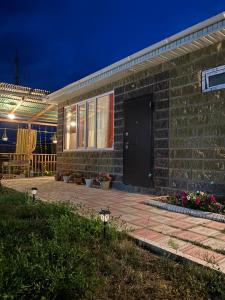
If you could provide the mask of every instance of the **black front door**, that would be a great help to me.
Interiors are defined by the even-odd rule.
[[[130,184],[136,186],[147,187],[151,187],[153,183],[152,181],[153,163],[153,148],[152,121],[153,117],[152,108],[152,96],[148,95],[148,96],[141,97],[125,101],[124,108],[125,123],[124,140],[124,169],[123,180],[125,184]]]

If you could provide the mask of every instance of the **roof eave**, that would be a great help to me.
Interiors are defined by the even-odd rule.
[[[225,39],[225,11],[215,16],[182,31],[172,36],[157,43],[123,59],[111,65],[70,84],[52,93],[46,97],[46,101],[58,103],[87,92],[95,88],[98,88],[110,81],[111,82],[119,78],[124,77],[133,72],[139,71],[153,65],[155,65],[168,60],[207,46],[221,40]]]

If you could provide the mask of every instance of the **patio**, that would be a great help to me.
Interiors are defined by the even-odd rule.
[[[114,216],[120,217],[126,223],[128,227],[134,229],[128,234],[141,242],[148,245],[151,249],[168,252],[207,266],[218,268],[225,273],[225,255],[221,253],[225,250],[225,224],[204,219],[191,217],[186,215],[162,210],[149,206],[142,203],[149,198],[157,200],[157,196],[130,193],[114,190],[106,191],[73,184],[67,184],[60,181],[56,181],[51,177],[37,178],[2,180],[2,184],[7,187],[20,191],[26,191],[34,186],[38,188],[38,197],[47,201],[71,201],[78,204],[83,204],[97,212],[102,208],[108,207]]]
[[[10,84],[0,82],[0,179],[2,175],[5,179],[34,176],[42,176],[55,173],[56,167],[56,147],[57,139],[56,135],[57,123],[57,105],[46,103],[44,99],[49,93],[48,91]]]

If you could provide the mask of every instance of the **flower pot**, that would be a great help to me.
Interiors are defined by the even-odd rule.
[[[100,184],[101,189],[106,190],[108,190],[110,187],[110,181],[101,181]]]
[[[63,176],[63,181],[66,183],[68,183],[70,179],[70,176]]]
[[[54,176],[56,181],[61,181],[61,175],[58,173],[56,173],[55,176]]]
[[[90,187],[88,188],[92,187],[93,181],[93,179],[85,179],[85,183],[86,187]]]
[[[74,179],[74,183],[78,184],[79,185],[83,184],[83,180],[80,176],[80,179],[79,177],[75,177]]]

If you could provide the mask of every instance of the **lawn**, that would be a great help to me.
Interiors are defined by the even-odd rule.
[[[127,237],[126,232],[118,232],[112,225],[108,231],[107,239],[103,239],[101,222],[93,215],[89,220],[79,215],[79,209],[75,210],[68,205],[46,203],[39,201],[33,202],[27,195],[7,189],[1,187],[0,194],[0,299],[119,299],[225,299],[225,277],[220,273],[207,268],[190,264],[178,263],[165,257],[159,257],[138,247]]]

